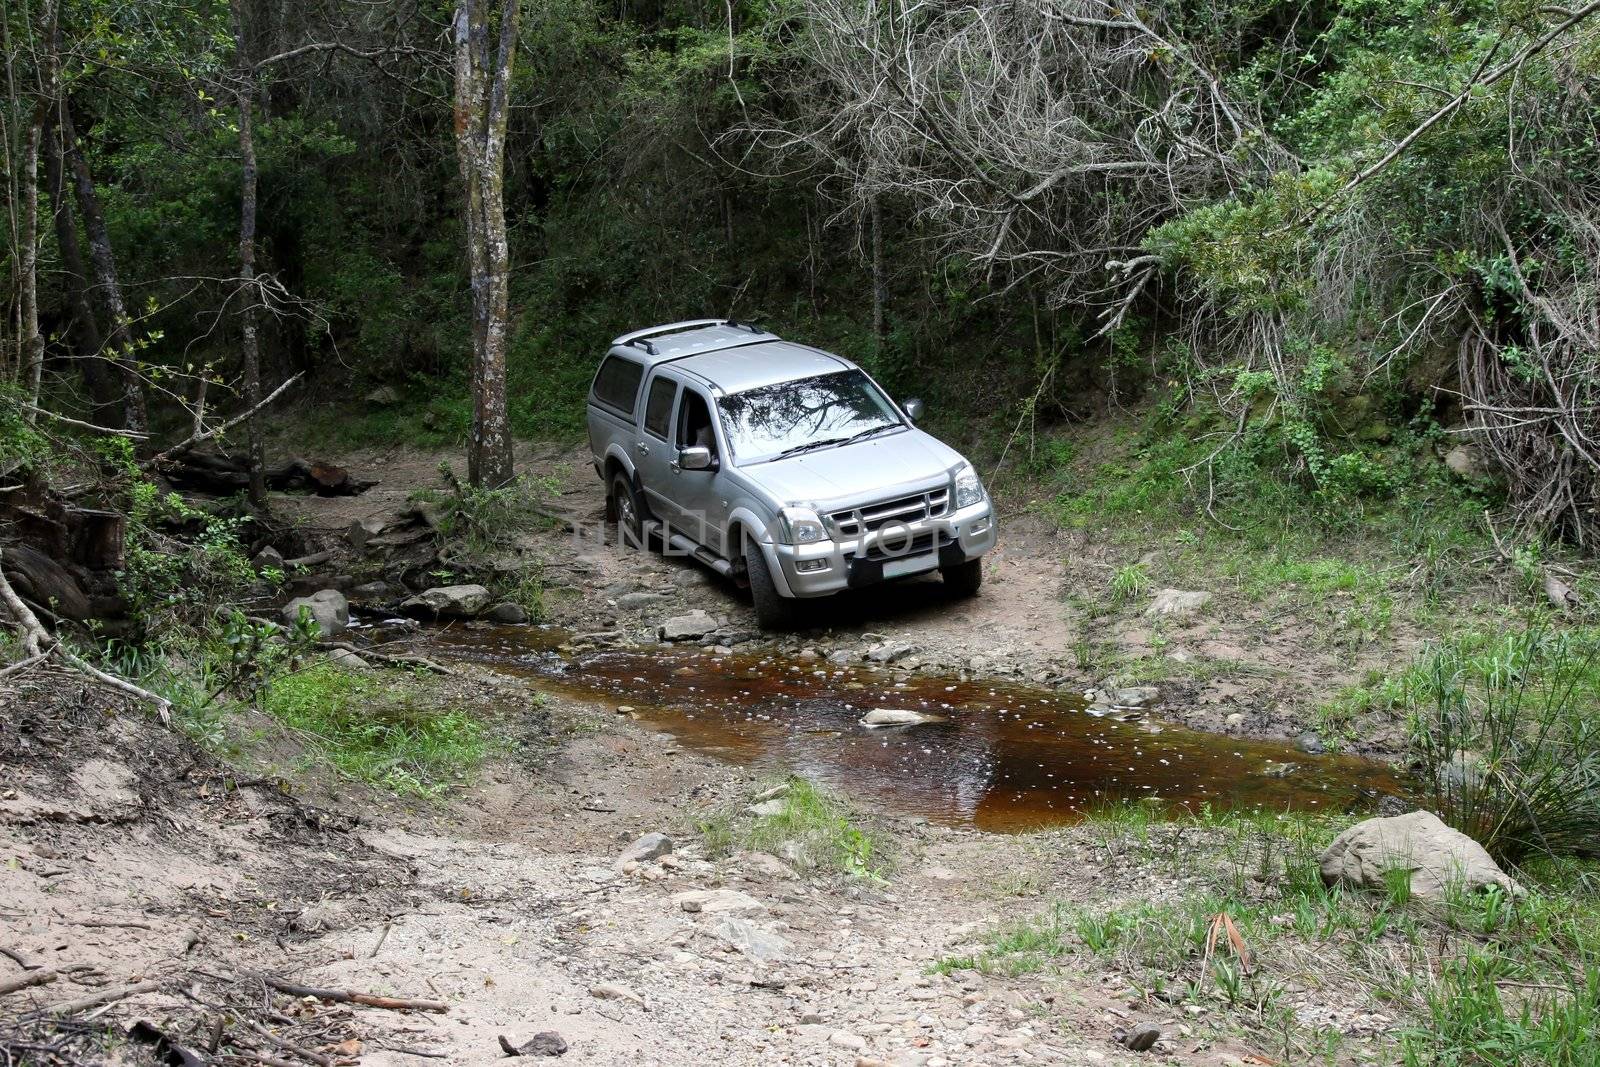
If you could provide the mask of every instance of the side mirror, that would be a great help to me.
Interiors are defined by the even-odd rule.
[[[913,398],[905,400],[902,406],[908,418],[914,422],[920,421],[923,417],[925,413],[925,407],[924,402],[920,399]]]
[[[708,447],[697,447],[681,448],[678,453],[678,464],[681,469],[688,470],[706,470],[712,466],[712,453]]]

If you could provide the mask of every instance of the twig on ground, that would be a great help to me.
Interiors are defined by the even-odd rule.
[[[129,997],[162,989],[167,983],[167,979],[158,979],[102,991],[85,997],[42,1008],[32,1014],[55,1016],[74,1014],[88,1009],[110,1004]]]
[[[54,982],[59,976],[56,971],[42,969],[16,978],[0,982],[0,997],[24,989]]]
[[[444,1001],[387,997],[355,991],[337,990],[298,985],[268,974],[251,974],[256,978],[277,991],[298,997],[310,996],[321,1000],[395,1010],[415,1010],[437,1012],[447,1012],[450,1008]]]

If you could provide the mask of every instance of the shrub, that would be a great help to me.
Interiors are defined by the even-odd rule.
[[[1600,853],[1600,715],[1596,711],[1596,641],[1586,632],[1555,633],[1535,628],[1500,636],[1466,635],[1432,648],[1407,678],[1402,699],[1407,711],[1411,744],[1423,771],[1431,805],[1444,821],[1479,841],[1496,858],[1514,861],[1528,854]]]

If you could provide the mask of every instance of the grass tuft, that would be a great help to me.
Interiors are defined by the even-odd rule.
[[[756,815],[744,810],[717,812],[703,819],[699,826],[709,854],[716,856],[739,850],[767,852],[780,857],[801,872],[829,871],[855,878],[882,880],[891,865],[882,837],[857,825],[852,812],[842,800],[807,779],[792,776],[784,783],[785,791],[775,800],[782,805],[775,813]]]

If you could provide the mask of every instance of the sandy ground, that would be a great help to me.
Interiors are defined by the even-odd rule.
[[[488,1063],[501,1059],[499,1035],[516,1045],[551,1030],[570,1046],[567,1062],[598,1064],[965,1064],[1149,1062],[1118,1047],[1114,1035],[1137,1020],[1159,1022],[1171,1035],[1155,1055],[1196,1064],[1236,1063],[1245,1050],[1185,1039],[1186,1021],[1065,977],[1006,978],[931,970],[944,957],[969,951],[985,930],[1037,906],[1025,897],[1070,875],[1061,853],[1022,839],[951,830],[885,816],[873,822],[895,844],[895,868],[883,884],[797,874],[772,855],[705,859],[694,823],[716,805],[744,802],[758,787],[737,769],[681,751],[607,709],[559,702],[547,707],[565,741],[534,764],[500,761],[447,806],[416,809],[313,774],[292,797],[272,778],[243,778],[149,718],[60,676],[35,673],[6,684],[11,716],[0,747],[0,907],[8,956],[61,973],[57,981],[0,998],[0,1034],[44,1036],[23,1014],[123,985],[158,979],[164,986],[92,1011],[93,1020],[120,1029],[142,1018],[188,1048],[204,1048],[216,1019],[229,1036],[254,1023],[315,1054],[359,1064]],[[258,972],[313,986],[446,1002],[442,1014],[318,1004],[264,990]],[[650,830],[669,833],[678,847],[661,861],[619,867],[625,843]],[[131,1052],[96,1052],[80,1041],[76,1062],[152,1062]],[[517,682],[493,682],[495,701],[529,699]],[[684,910],[680,893],[724,891],[697,911]],[[0,981],[25,973],[0,959]]]

